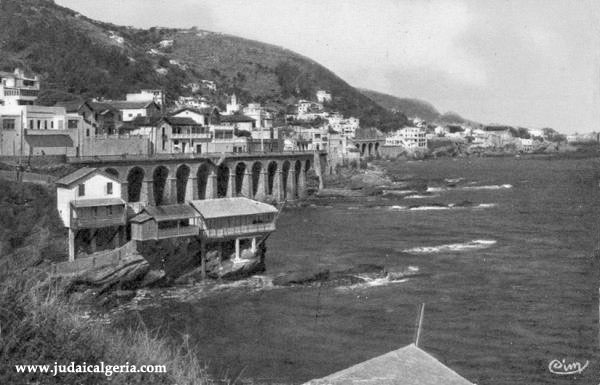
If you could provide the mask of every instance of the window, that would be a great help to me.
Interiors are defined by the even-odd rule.
[[[68,122],[68,129],[77,129],[78,127],[78,120],[74,119],[69,119]]]
[[[85,184],[79,184],[78,187],[78,196],[84,196],[85,194]]]
[[[112,195],[113,193],[113,184],[112,182],[108,182],[106,186],[106,191],[107,195]]]
[[[97,216],[98,214],[98,208],[96,207],[92,207],[92,212],[93,216]]]
[[[48,121],[46,120],[44,120],[44,129],[47,130],[48,128]]]
[[[113,212],[113,207],[111,206],[107,206],[106,208],[107,210],[107,214],[108,216],[112,216]]]
[[[41,121],[39,120],[37,120],[37,129],[41,129]]]
[[[2,122],[2,129],[5,130],[14,130],[15,128],[15,119],[3,119]]]
[[[90,130],[88,129],[86,129],[86,136],[89,137],[90,135]]]
[[[29,122],[29,129],[34,129],[34,121],[32,118]]]
[[[54,129],[54,121],[51,121],[50,124],[50,128],[53,129]]]

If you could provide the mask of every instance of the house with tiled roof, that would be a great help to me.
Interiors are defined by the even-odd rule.
[[[69,231],[69,260],[73,261],[81,248],[84,252],[95,253],[99,248],[106,247],[111,248],[119,246],[126,241],[125,232],[127,221],[126,203],[121,197],[121,185],[118,179],[114,176],[95,168],[84,167],[56,181],[57,193],[57,210],[64,225]],[[88,241],[82,242],[83,238]]]

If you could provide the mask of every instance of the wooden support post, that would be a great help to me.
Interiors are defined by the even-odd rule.
[[[114,242],[114,248],[118,248],[120,246],[121,240],[120,241],[121,226],[117,226],[116,233],[113,240]]]
[[[68,232],[69,244],[69,261],[71,262],[75,260],[75,231],[71,228],[70,227]]]
[[[252,240],[252,246],[251,250],[254,254],[256,251],[256,237],[253,237]]]
[[[201,241],[201,261],[202,279],[205,280],[206,278],[206,266],[207,250],[206,241],[202,240]]]
[[[235,261],[239,261],[240,257],[240,240],[241,239],[237,238],[235,240]]]
[[[96,252],[97,245],[96,243],[96,239],[97,231],[92,231],[94,230],[90,231],[91,235],[91,239],[90,242],[91,252],[94,253]]]

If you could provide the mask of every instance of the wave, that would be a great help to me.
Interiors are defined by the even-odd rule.
[[[407,282],[409,279],[409,277],[397,279],[390,279],[386,276],[387,277],[382,277],[374,278],[364,275],[357,275],[356,277],[362,280],[363,282],[358,283],[346,286],[340,286],[335,288],[336,291],[341,292],[357,290],[386,286],[401,283]]]
[[[476,190],[493,190],[510,189],[514,186],[510,184],[503,184],[501,185],[472,185],[468,186],[450,187],[429,187],[425,190],[430,193],[436,193],[448,191],[453,190],[465,190],[469,191]]]
[[[414,254],[429,254],[445,252],[467,251],[472,250],[476,250],[488,248],[496,244],[497,240],[474,240],[469,242],[463,243],[459,243],[445,244],[436,246],[432,246],[416,247],[408,249],[403,250],[404,252]]]
[[[510,189],[514,187],[510,184],[504,184],[500,185],[490,185],[470,186],[464,186],[459,188],[459,189],[466,190],[493,190],[506,189]]]
[[[448,210],[453,208],[453,206],[417,206],[415,207],[410,207],[409,210],[412,211],[422,211],[441,210]]]
[[[440,196],[436,194],[426,195],[422,195],[416,194],[414,195],[410,195],[405,198],[408,199],[421,199],[432,198],[436,198]]]

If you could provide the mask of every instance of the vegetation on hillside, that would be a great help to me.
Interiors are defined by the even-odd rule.
[[[403,125],[406,121],[404,115],[391,112],[375,103],[318,63],[283,48],[241,38],[194,29],[180,30],[161,28],[139,29],[95,21],[47,0],[1,0],[0,5],[0,70],[10,70],[19,65],[42,76],[42,89],[40,103],[51,104],[58,100],[94,97],[116,99],[141,88],[165,88],[168,103],[180,96],[192,94],[191,88],[186,86],[204,79],[214,81],[217,86],[217,93],[203,89],[197,91],[218,105],[223,105],[229,95],[234,91],[243,103],[258,101],[281,110],[301,97],[314,99],[316,90],[322,88],[330,91],[336,98],[331,106],[345,114],[359,117],[366,126],[376,125],[385,130]],[[173,40],[172,46],[161,46],[160,41]]]

